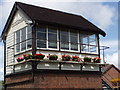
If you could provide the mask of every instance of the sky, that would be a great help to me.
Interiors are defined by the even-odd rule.
[[[34,2],[31,0],[17,0],[17,1],[22,2],[39,6],[62,11],[75,14],[80,15],[87,19],[98,27],[102,29],[102,30],[106,32],[106,37],[104,37],[100,36],[100,45],[102,46],[106,46],[110,47],[109,49],[105,51],[105,59],[107,63],[114,64],[117,68],[118,66],[118,31],[118,1],[120,0],[47,0],[47,2],[44,1],[46,0],[34,0]],[[0,34],[1,34],[8,17],[12,8],[14,3],[16,0],[0,0]],[[4,47],[2,42],[0,42],[0,80],[3,80],[3,60],[3,49]],[[101,53],[101,57],[102,59],[102,55]]]

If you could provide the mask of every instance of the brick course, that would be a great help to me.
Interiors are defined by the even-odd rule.
[[[34,81],[30,81],[17,84],[12,85],[8,85],[8,87],[15,88],[83,88],[81,89],[86,88],[97,88],[95,89],[99,88],[100,89],[102,87],[101,76],[100,74],[90,74],[86,73],[88,74],[84,73],[86,74],[80,73],[61,73],[63,72],[59,73],[47,72],[48,73],[43,72],[37,73],[39,72],[35,73],[34,77]],[[32,75],[30,74],[26,75],[22,74],[24,75],[19,75],[7,77],[6,80],[7,83],[19,82],[32,79]]]

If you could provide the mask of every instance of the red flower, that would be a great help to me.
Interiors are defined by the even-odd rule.
[[[44,56],[46,55],[39,53],[41,54],[36,54],[33,56]]]

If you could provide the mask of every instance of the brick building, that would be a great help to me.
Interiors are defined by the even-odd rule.
[[[100,56],[99,35],[105,36],[106,35],[104,31],[103,31],[81,16],[76,15],[59,11],[49,9],[28,4],[17,2],[14,5],[6,24],[2,33],[2,38],[5,46],[4,51],[5,49],[4,60],[5,86],[7,89],[10,88],[55,88],[88,89],[101,89],[102,87],[101,72],[101,68],[104,64],[99,63],[99,58],[95,58]],[[93,60],[92,61],[91,57],[97,59]],[[97,60],[98,62],[94,61]],[[87,57],[87,59],[84,58]],[[42,57],[44,58],[39,58]]]

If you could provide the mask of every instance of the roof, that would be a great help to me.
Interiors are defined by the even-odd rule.
[[[11,22],[11,18],[12,18],[14,14],[17,9],[21,9],[31,20],[37,22],[41,22],[58,25],[62,25],[68,27],[70,27],[80,30],[92,32],[100,34],[104,36],[107,34],[102,30],[87,20],[81,16],[76,15],[72,14],[59,11],[46,8],[36,6],[23,3],[19,2],[15,2],[15,3],[12,10],[10,15],[4,28],[2,35],[4,35],[5,32],[7,32],[7,28],[10,26],[6,24],[9,24]]]
[[[120,71],[117,67],[112,64],[108,65],[107,65],[103,68],[106,70],[102,73],[104,74],[108,72],[112,67],[115,68],[120,74]]]

